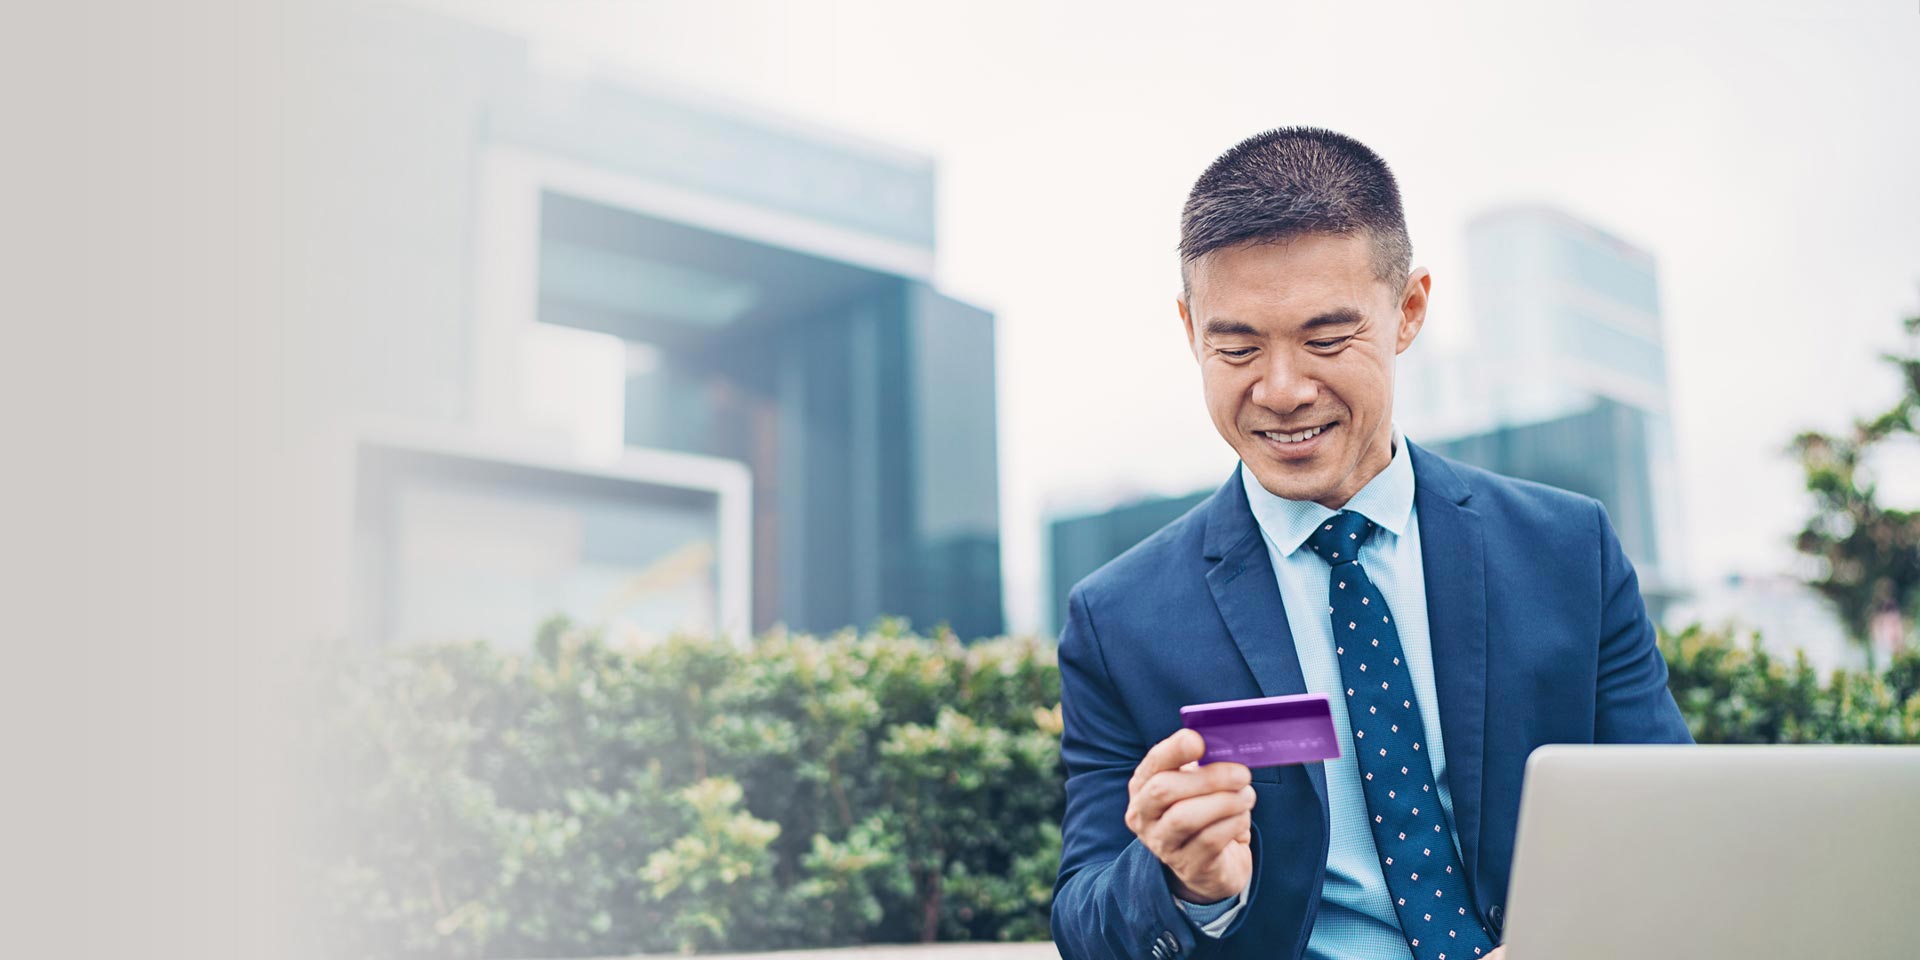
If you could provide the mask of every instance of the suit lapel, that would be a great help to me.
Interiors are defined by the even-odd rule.
[[[1487,594],[1484,539],[1480,514],[1465,506],[1472,493],[1452,470],[1436,456],[1409,442],[1414,471],[1432,655],[1456,830],[1469,877],[1478,874],[1486,686]]]
[[[1214,495],[1204,545],[1206,559],[1216,561],[1205,576],[1220,614],[1265,697],[1306,693],[1307,689],[1267,548],[1249,507],[1238,466],[1230,480]],[[1328,808],[1323,764],[1312,763],[1304,765],[1317,797],[1324,827]]]

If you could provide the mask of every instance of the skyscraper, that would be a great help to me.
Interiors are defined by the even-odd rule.
[[[1468,349],[1437,356],[1423,344],[1403,358],[1396,412],[1415,442],[1469,463],[1596,497],[1605,504],[1656,617],[1681,587],[1685,576],[1678,539],[1679,501],[1656,265],[1652,255],[1563,212],[1533,205],[1492,210],[1472,220],[1468,229],[1470,303],[1474,329]]]

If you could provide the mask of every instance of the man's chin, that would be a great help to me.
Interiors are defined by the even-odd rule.
[[[1264,489],[1273,495],[1284,499],[1302,501],[1318,501],[1328,495],[1327,485],[1316,476],[1287,475],[1270,469],[1264,470],[1254,470],[1254,475]]]

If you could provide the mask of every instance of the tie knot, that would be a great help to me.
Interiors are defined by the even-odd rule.
[[[1376,529],[1374,524],[1359,513],[1343,510],[1322,522],[1309,537],[1307,543],[1322,560],[1335,566],[1357,560],[1359,549]]]

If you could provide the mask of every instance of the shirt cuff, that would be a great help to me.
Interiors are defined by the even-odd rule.
[[[1232,923],[1245,904],[1247,889],[1243,888],[1236,897],[1210,904],[1195,904],[1176,896],[1176,906],[1184,912],[1200,932],[1217,939]]]

